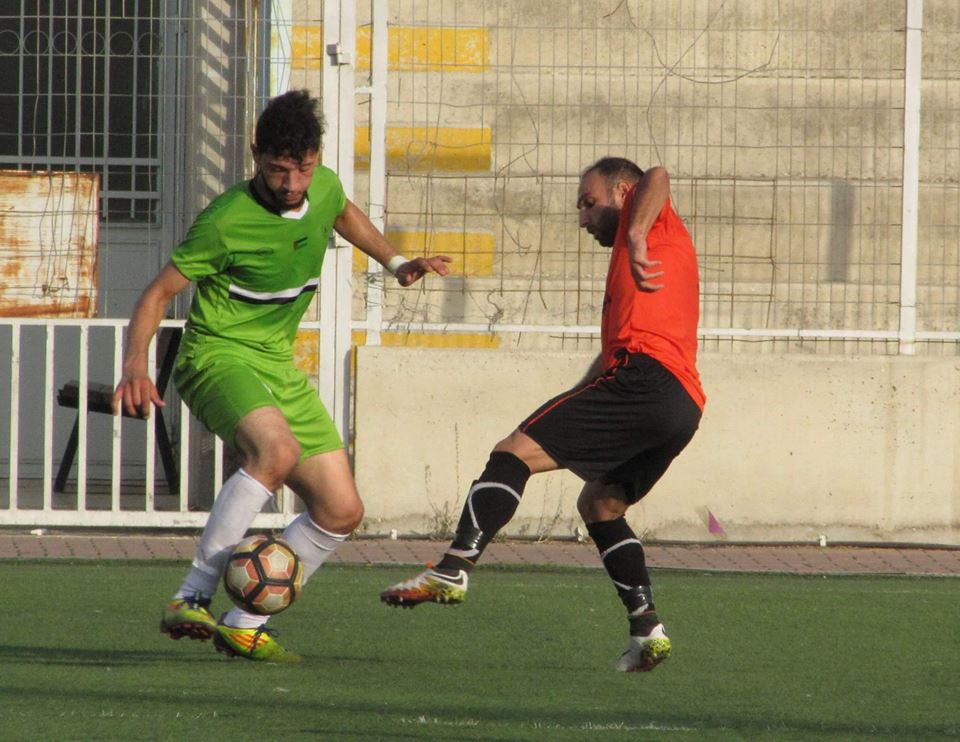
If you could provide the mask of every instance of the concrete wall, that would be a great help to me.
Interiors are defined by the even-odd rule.
[[[730,541],[811,541],[824,534],[828,540],[960,544],[960,359],[749,356],[705,354],[699,364],[709,399],[700,432],[649,496],[629,512],[629,521],[648,538],[662,540],[717,540],[708,529],[708,511],[714,515]],[[541,402],[578,380],[593,356],[589,354],[359,347],[357,361],[356,414],[356,479],[368,509],[364,528],[370,533],[447,535],[455,525],[468,486],[481,471],[491,447]],[[575,506],[580,480],[565,471],[534,477],[507,532],[512,535],[570,537],[581,524]]]

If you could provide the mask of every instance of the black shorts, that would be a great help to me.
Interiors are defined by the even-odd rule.
[[[586,481],[599,481],[623,484],[628,502],[635,503],[647,494],[665,472],[672,461],[691,440],[699,425],[701,411],[674,375],[656,360],[643,354],[624,354],[618,363],[603,374],[549,400],[519,425],[519,430],[529,436],[562,467],[568,469]]]

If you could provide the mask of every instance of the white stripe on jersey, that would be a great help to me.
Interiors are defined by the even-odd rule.
[[[233,284],[229,285],[229,292],[238,296],[260,302],[268,302],[280,299],[294,299],[306,291],[316,290],[319,285],[319,278],[313,278],[302,286],[283,290],[276,292],[258,292],[241,288]]]

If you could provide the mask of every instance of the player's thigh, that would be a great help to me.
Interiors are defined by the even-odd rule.
[[[243,458],[249,474],[256,476],[249,468],[251,464],[256,467],[276,469],[281,479],[300,461],[301,447],[291,430],[281,410],[274,406],[265,406],[253,410],[243,417],[236,426],[235,445]]]
[[[634,504],[644,497],[662,477],[676,457],[688,445],[696,430],[694,426],[678,432],[675,436],[658,446],[646,450],[638,454],[602,477],[601,481],[606,484],[622,486],[627,504]]]
[[[268,407],[279,410],[290,432],[300,446],[299,462],[313,455],[341,449],[343,445],[339,432],[315,390],[305,375],[291,364],[265,361],[251,355],[246,357],[225,353],[206,353],[178,364],[175,380],[178,390],[193,414],[209,429],[231,445],[236,445],[237,426],[253,411]],[[247,433],[257,437],[259,431],[246,429]]]
[[[514,430],[511,434],[502,440],[494,447],[493,451],[507,452],[514,455],[526,464],[532,474],[553,471],[558,468],[558,464],[541,446],[538,442],[519,430]]]
[[[531,438],[556,462],[587,481],[596,481],[643,450],[655,447],[673,434],[673,414],[678,396],[689,398],[674,377],[656,361],[644,357],[609,369],[599,376],[562,393],[544,403],[519,426],[519,430]]]
[[[288,477],[287,484],[303,501],[312,519],[323,528],[338,533],[349,532],[358,525],[363,515],[363,506],[356,488],[346,451],[340,449],[312,455],[302,461]]]
[[[226,356],[221,359],[209,360],[202,365],[178,364],[174,379],[178,392],[194,416],[208,429],[229,445],[235,445],[237,427],[242,419],[256,409],[275,406],[275,399],[251,364]]]
[[[343,448],[342,438],[334,422],[319,397],[318,393],[310,384],[305,374],[293,367],[279,371],[278,378],[270,380],[276,404],[283,414],[292,433],[301,446],[300,464],[316,455],[336,451]]]

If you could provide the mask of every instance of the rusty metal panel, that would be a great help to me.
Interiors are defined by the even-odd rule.
[[[0,317],[93,317],[97,312],[98,268],[99,175],[94,173],[62,172],[29,172],[0,170]]]

